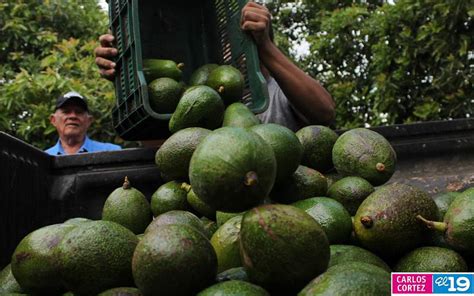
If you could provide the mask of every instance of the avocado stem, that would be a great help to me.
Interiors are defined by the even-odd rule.
[[[362,225],[366,228],[371,228],[373,225],[373,221],[371,217],[367,216],[362,216],[364,217],[361,217],[360,221]]]
[[[382,172],[385,171],[385,165],[382,163],[377,163],[376,165],[376,169],[378,172]]]
[[[124,181],[122,188],[125,189],[130,189],[131,187],[131,185],[129,181],[128,176],[125,176]]]
[[[220,86],[218,89],[218,91],[221,95],[223,93],[225,88],[223,87],[225,86]]]
[[[186,64],[182,63],[178,63],[177,66],[177,68],[181,70],[183,67],[184,69],[184,65]]]
[[[244,184],[247,186],[252,186],[257,184],[258,182],[258,178],[257,173],[253,171],[250,171],[246,174]]]
[[[426,219],[420,215],[417,215],[416,218],[424,223],[428,228],[433,229],[440,232],[445,232],[447,228],[447,223],[443,222],[431,221]]]
[[[186,190],[184,191],[189,192],[191,189],[191,185],[188,184],[184,182],[181,184],[181,189]]]

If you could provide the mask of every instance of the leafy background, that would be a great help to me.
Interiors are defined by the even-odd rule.
[[[336,128],[347,128],[471,117],[474,113],[473,74],[474,68],[473,31],[474,1],[452,0],[399,0],[394,2],[361,0],[328,1],[324,0],[306,0],[302,1],[267,1],[267,6],[272,11],[276,43],[289,57],[310,75],[320,80],[332,95],[337,105]],[[0,129],[41,149],[51,146],[57,140],[55,131],[49,122],[49,115],[53,112],[55,98],[66,91],[75,90],[87,96],[96,119],[90,130],[90,136],[98,140],[112,142],[128,147],[138,145],[118,139],[112,126],[111,111],[115,102],[112,83],[99,77],[93,54],[99,36],[107,31],[108,18],[106,12],[101,10],[97,0],[71,1],[48,0],[38,1],[17,1],[8,0],[0,2]],[[303,54],[295,49],[307,47],[308,51]]]

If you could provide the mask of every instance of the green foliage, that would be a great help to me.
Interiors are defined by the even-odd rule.
[[[473,1],[453,0],[399,0],[390,5],[384,0],[355,0],[333,1],[319,0],[277,1],[265,1],[273,16],[273,26],[277,45],[308,73],[319,80],[331,93],[337,104],[336,127],[341,128],[466,117],[474,114],[473,72],[474,64],[473,40],[474,36],[473,22],[474,6]],[[113,84],[100,78],[94,61],[93,50],[97,45],[98,36],[107,30],[107,14],[98,7],[97,0],[70,1],[52,0],[33,1],[5,0],[0,3],[0,129],[43,149],[52,145],[56,140],[56,132],[49,122],[49,116],[53,111],[55,98],[66,91],[75,90],[87,96],[96,120],[90,130],[90,135],[95,139],[123,144],[116,136],[112,126],[111,111],[114,104]],[[291,49],[304,41],[310,44],[310,53],[302,58]]]
[[[304,1],[275,1],[269,6],[276,15],[274,21],[283,33],[290,28],[301,28],[299,36],[285,35],[288,40],[297,40],[305,39],[310,45],[310,53],[298,61],[299,65],[312,76],[318,78],[333,96],[337,105],[336,126],[348,128],[359,126],[389,124],[468,117],[474,114],[473,72],[474,62],[472,46],[474,33],[472,20],[474,5],[472,1],[455,0],[451,1],[435,0],[399,0],[392,4],[384,3],[387,1],[336,1],[306,0]],[[292,7],[290,13],[280,7]]]
[[[96,0],[74,1],[47,0],[43,1],[9,1],[0,2],[0,27],[2,31],[0,38],[0,129],[41,149],[51,147],[57,139],[56,131],[49,121],[49,116],[54,110],[55,99],[61,94],[71,90],[77,91],[88,98],[90,109],[96,120],[91,127],[89,135],[95,139],[112,142],[119,142],[112,127],[111,114],[115,99],[112,83],[100,78],[97,67],[94,62],[93,50],[97,45],[98,36],[107,31],[108,16],[99,8]]]

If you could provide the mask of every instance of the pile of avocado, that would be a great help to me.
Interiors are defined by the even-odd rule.
[[[148,87],[148,101],[151,109],[155,112],[161,114],[172,114],[169,124],[169,128],[172,133],[184,128],[197,126],[212,129],[220,127],[222,123],[225,107],[241,99],[244,91],[244,78],[240,71],[231,65],[206,64],[194,70],[188,82],[184,82],[182,70],[185,65],[171,60],[157,59],[143,59],[143,71]]]
[[[182,94],[170,122],[172,134],[156,152],[155,160],[163,181],[151,196],[144,196],[125,175],[118,183],[123,183],[104,200],[101,220],[74,218],[61,223],[40,228],[27,235],[18,245],[11,258],[11,263],[0,273],[0,292],[18,295],[289,295],[390,295],[390,272],[461,272],[472,271],[474,259],[474,187],[458,192],[444,192],[431,196],[420,188],[390,181],[396,167],[397,158],[394,149],[381,134],[366,128],[350,129],[339,135],[328,127],[316,125],[307,126],[296,132],[277,124],[261,124],[257,117],[237,99],[242,93],[233,98],[224,93],[220,79],[232,71],[227,66],[205,65],[192,76],[189,88]],[[156,78],[151,84],[182,86],[175,78]]]

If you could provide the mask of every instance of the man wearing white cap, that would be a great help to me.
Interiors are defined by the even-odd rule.
[[[54,113],[50,115],[50,121],[52,125],[56,127],[59,137],[56,145],[44,151],[51,155],[66,155],[80,153],[119,150],[122,148],[117,145],[109,143],[105,143],[92,140],[87,136],[87,131],[93,121],[93,117],[89,113],[88,105],[86,99],[77,92],[71,91],[57,98],[56,103],[56,108]]]

